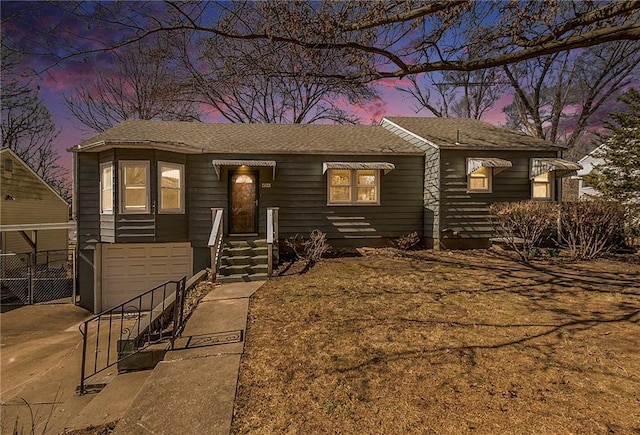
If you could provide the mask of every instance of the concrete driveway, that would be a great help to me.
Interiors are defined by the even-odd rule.
[[[81,356],[81,335],[78,331],[78,324],[92,316],[88,311],[70,304],[46,305],[24,306],[0,314],[0,383],[1,419],[2,433],[10,433],[15,429],[29,433],[60,433],[70,419],[90,401],[89,397],[76,395],[75,389],[78,384]]]

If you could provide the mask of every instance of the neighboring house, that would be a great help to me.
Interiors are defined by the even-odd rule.
[[[604,145],[601,145],[583,157],[578,162],[582,167],[573,178],[578,179],[578,195],[579,199],[587,199],[588,197],[597,196],[600,194],[595,188],[590,185],[586,179],[587,176],[592,173],[597,166],[604,164],[604,159],[601,157],[597,157],[597,155],[604,150]]]
[[[212,209],[223,209],[223,236],[239,254],[238,258],[226,258],[226,269],[246,273],[238,279],[250,279],[250,274],[263,269],[257,264],[237,265],[240,258],[261,252],[259,240],[267,238],[267,211],[277,207],[278,244],[297,234],[304,237],[316,228],[325,233],[332,247],[386,246],[392,239],[415,231],[432,246],[449,248],[487,246],[492,235],[488,222],[488,205],[493,202],[531,199],[555,200],[559,183],[555,179],[577,169],[577,164],[560,159],[561,147],[476,121],[422,118],[387,118],[378,126],[324,125],[215,124],[145,121],[127,121],[74,147],[75,191],[81,306],[97,311],[113,306],[165,280],[188,275],[211,265],[210,237],[214,220]],[[250,247],[240,245],[249,240]]]
[[[55,250],[67,250],[68,246],[69,210],[69,204],[22,160],[10,148],[1,148],[0,153],[0,253],[4,254],[48,251]]]
[[[561,178],[574,174],[580,165],[561,158],[563,148],[549,142],[514,132],[472,119],[460,118],[399,118],[391,117],[382,119],[383,127],[405,138],[425,152],[424,202],[425,208],[423,236],[431,245],[451,249],[488,247],[494,232],[489,220],[489,207],[492,203],[530,200],[557,201],[561,196]]]

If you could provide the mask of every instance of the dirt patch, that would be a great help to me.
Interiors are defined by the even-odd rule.
[[[394,250],[378,250],[360,257],[325,260],[305,274],[271,279],[254,295],[250,309],[245,354],[242,361],[232,433],[636,433],[640,432],[640,267],[637,261],[602,260],[574,263],[558,260],[538,261],[527,267],[493,251],[443,252],[425,251],[397,257]]]

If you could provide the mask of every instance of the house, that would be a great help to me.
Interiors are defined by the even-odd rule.
[[[586,199],[590,197],[597,196],[600,194],[597,190],[590,185],[586,179],[587,176],[592,173],[597,166],[604,164],[604,159],[598,155],[605,150],[604,145],[601,145],[590,152],[580,159],[578,162],[582,167],[582,169],[578,170],[574,178],[578,180],[578,199]]]
[[[561,196],[561,179],[575,173],[579,165],[561,158],[563,148],[549,142],[504,129],[474,119],[458,118],[390,117],[382,119],[381,126],[409,141],[425,152],[424,199],[424,219],[423,236],[429,245],[448,249],[488,247],[494,232],[488,218],[490,205],[496,202],[510,202],[528,200],[557,201]]]
[[[81,305],[96,312],[111,307],[163,281],[189,275],[219,262],[222,278],[250,279],[267,275],[272,250],[285,247],[284,241],[297,235],[306,236],[314,229],[323,231],[332,247],[387,246],[392,239],[416,231],[429,245],[446,248],[487,246],[492,235],[488,223],[488,207],[492,202],[530,199],[555,200],[558,189],[556,179],[576,169],[576,164],[562,160],[560,147],[476,121],[420,118],[386,118],[378,126],[327,125],[219,124],[143,121],[127,121],[73,147],[75,172],[74,186],[77,227]],[[220,259],[214,251],[221,234],[227,246]]]
[[[223,236],[230,242],[261,241],[267,238],[267,211],[277,207],[278,242],[299,234],[307,237],[312,229],[324,231],[333,247],[385,245],[391,239],[422,228],[422,191],[424,164],[423,151],[380,126],[326,125],[222,124],[139,121],[127,121],[72,148],[75,159],[75,191],[81,304],[88,309],[99,311],[115,305],[165,280],[191,274],[211,265],[210,239],[215,219],[212,209],[223,209]],[[267,257],[260,246],[233,248],[245,257],[258,252],[257,257]],[[233,258],[226,269],[259,269],[262,265],[237,265],[241,258]]]
[[[68,250],[68,231],[73,225],[69,225],[69,204],[48,184],[35,172],[14,152],[8,148],[1,148],[0,153],[0,253],[5,254],[23,253],[37,251]]]

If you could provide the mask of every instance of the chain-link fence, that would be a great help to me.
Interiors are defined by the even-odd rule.
[[[1,297],[0,304],[5,305],[20,305],[42,303],[75,303],[75,250],[70,250],[40,251],[36,255],[32,253],[0,254],[0,279]]]

